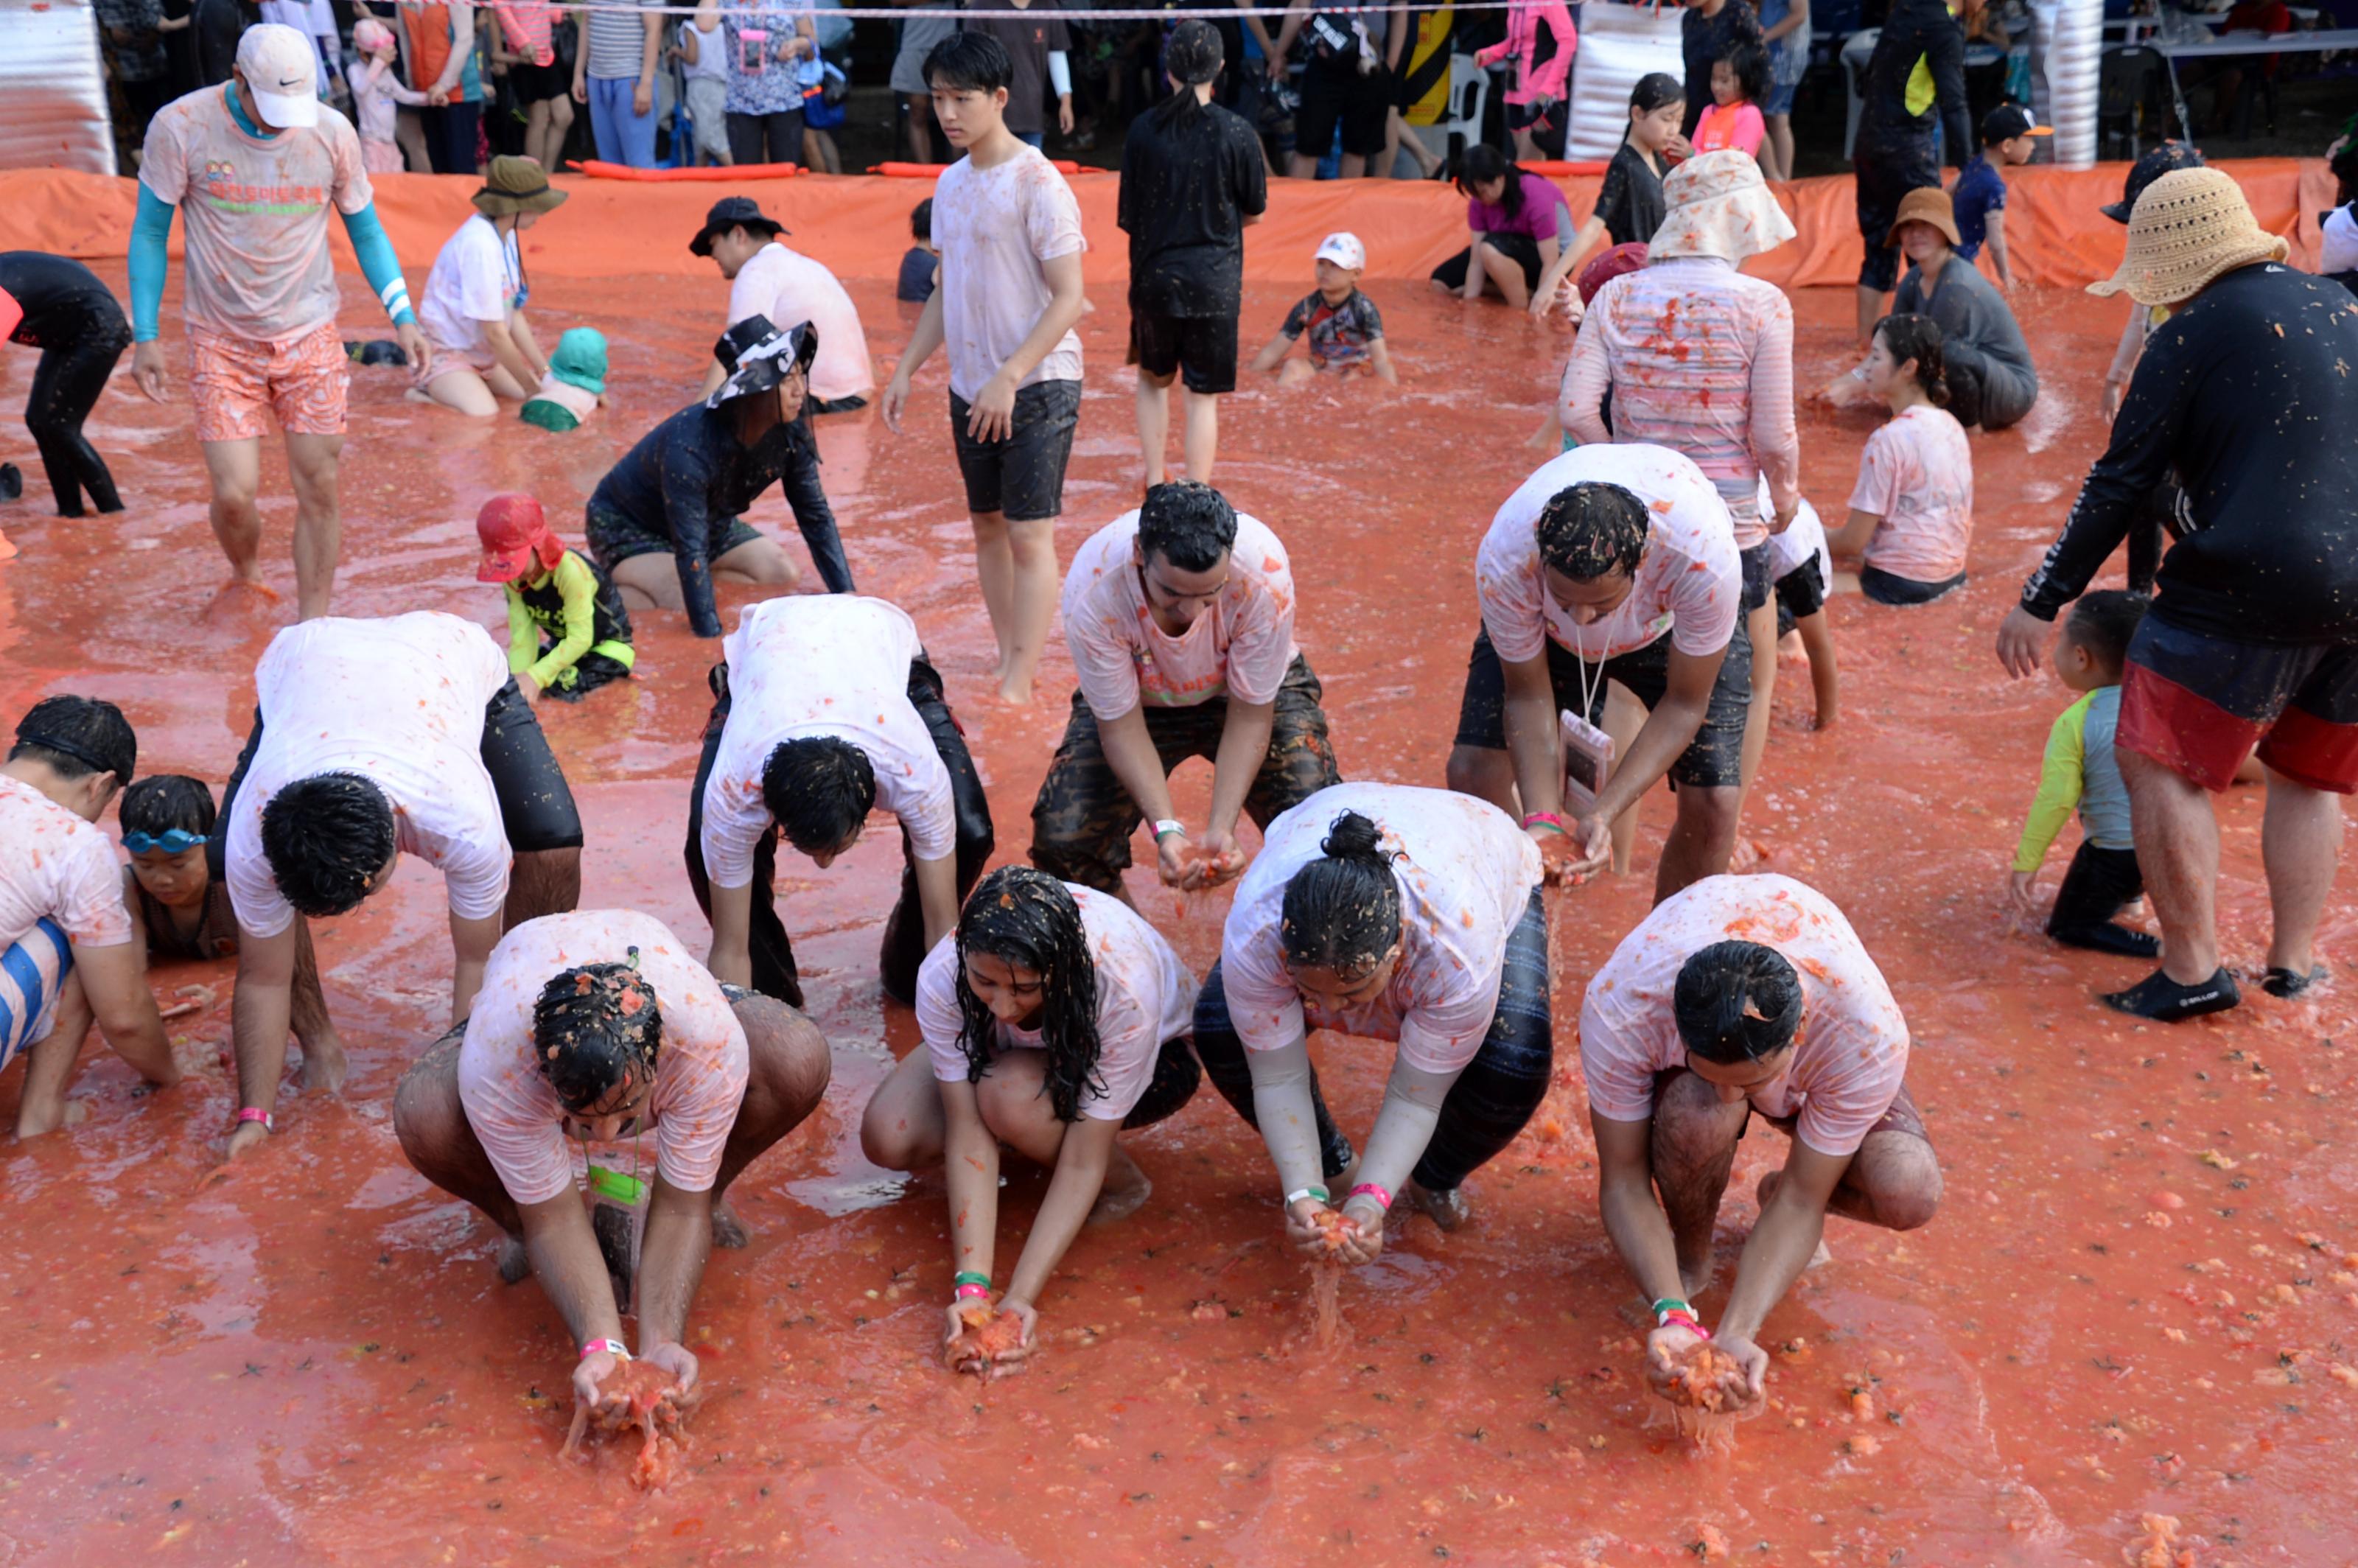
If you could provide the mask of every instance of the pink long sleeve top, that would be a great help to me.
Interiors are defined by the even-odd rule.
[[[1520,0],[1509,9],[1507,39],[1477,53],[1476,63],[1486,68],[1509,57],[1517,61],[1515,79],[1505,93],[1505,103],[1519,105],[1540,100],[1564,99],[1569,71],[1577,45],[1576,31],[1565,0]],[[1547,60],[1537,60],[1541,24],[1554,36],[1554,52]]]

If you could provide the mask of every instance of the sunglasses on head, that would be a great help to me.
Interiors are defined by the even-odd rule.
[[[176,855],[208,843],[208,835],[191,833],[175,827],[157,837],[142,832],[126,833],[122,839],[125,850],[135,855],[158,851]]]

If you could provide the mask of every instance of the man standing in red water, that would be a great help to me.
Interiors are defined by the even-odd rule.
[[[2255,748],[2268,783],[2261,846],[2274,922],[2261,988],[2278,999],[2299,996],[2322,978],[2313,946],[2341,851],[2342,798],[2358,790],[2358,533],[2350,501],[2357,493],[2358,314],[2339,285],[2285,267],[2286,243],[2258,226],[2234,178],[2213,168],[2186,168],[2160,176],[2136,199],[2122,269],[2091,293],[2128,292],[2138,305],[2171,312],[2148,336],[2103,456],[2090,470],[2071,515],[1997,633],[1999,659],[2017,679],[2036,671],[2050,622],[2095,577],[2167,476],[2182,485],[2151,609],[2127,648],[2115,750],[2130,793],[2136,852],[2163,936],[2161,967],[2135,987],[2102,998],[2115,1010],[2169,1023],[2239,1005],[2239,985],[2222,961],[2215,919],[2220,835],[2212,803]]]
[[[1624,940],[1587,986],[1580,1020],[1580,1050],[1599,1163],[1599,1206],[1607,1232],[1658,1320],[1648,1345],[1648,1374],[1660,1389],[1697,1343],[1708,1339],[1743,1372],[1742,1400],[1758,1399],[1768,1359],[1755,1341],[1762,1322],[1814,1256],[1829,1213],[1896,1231],[1929,1222],[1942,1195],[1940,1167],[1904,1081],[1909,1049],[1908,1026],[1881,974],[1838,909],[1819,892],[1783,875],[1707,877],[1663,902]],[[1691,1303],[1712,1284],[1714,1228],[1737,1147],[1756,1115],[1791,1141],[1783,1168],[1760,1179],[1758,1209],[1716,1330],[1705,1330]]]
[[[329,252],[327,210],[340,211],[358,260],[413,365],[423,371],[432,355],[414,316],[398,261],[375,211],[357,133],[341,114],[317,101],[313,43],[292,27],[265,23],[243,33],[231,81],[182,97],[156,115],[146,142],[129,259],[136,383],[151,400],[167,399],[166,366],[157,321],[168,265],[166,243],[175,210],[187,212],[186,322],[196,429],[211,481],[211,523],[240,584],[262,589],[259,444],[272,413],[284,431],[297,512],[294,548],[300,619],[326,614],[341,548],[337,461],[345,436],[347,359],[335,325],[339,297]]]

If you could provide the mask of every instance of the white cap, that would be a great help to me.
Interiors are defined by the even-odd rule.
[[[1361,241],[1350,232],[1338,232],[1327,235],[1319,245],[1314,259],[1328,261],[1339,266],[1353,270],[1363,270],[1366,265],[1366,252]]]
[[[241,37],[235,62],[250,91],[252,111],[263,123],[278,129],[310,127],[317,124],[316,49],[309,39],[291,27],[266,22],[248,28]]]

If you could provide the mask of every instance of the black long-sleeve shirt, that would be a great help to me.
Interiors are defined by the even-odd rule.
[[[2023,589],[2022,607],[2045,621],[2082,592],[2140,514],[2146,499],[2174,467],[2182,487],[2181,534],[2159,566],[2154,614],[2182,629],[2262,643],[2358,642],[2358,299],[2338,285],[2275,264],[2241,267],[2217,279],[2149,335],[2104,455],[2092,468],[2065,528]]]
[[[68,348],[80,341],[112,337],[118,342],[129,341],[129,327],[122,307],[103,281],[83,264],[62,256],[34,251],[0,251],[0,287],[16,299],[24,316],[10,339],[20,345],[43,349]]]
[[[773,483],[780,483],[805,538],[835,539],[837,528],[820,481],[816,444],[805,420],[773,426],[750,449],[738,441],[734,408],[710,410],[699,402],[674,414],[640,440],[600,481],[589,505],[620,514],[652,534],[669,534],[690,626],[698,636],[719,636],[722,632],[709,568],[738,516]],[[833,592],[849,589],[848,571],[842,587],[828,583]]]
[[[1946,161],[1960,168],[1977,152],[1977,143],[1971,134],[1963,74],[1964,40],[1962,27],[1942,0],[1894,0],[1868,62],[1856,146],[1859,154],[1878,154],[1910,146],[1929,149],[1936,112],[1942,127]],[[1929,73],[1934,96],[1919,113],[1908,103],[1909,85],[1920,60]]]
[[[1682,46],[1685,105],[1682,126],[1682,134],[1692,137],[1703,114],[1713,103],[1710,80],[1713,62],[1727,56],[1738,41],[1766,49],[1764,31],[1751,0],[1727,0],[1717,16],[1705,16],[1699,9],[1688,8],[1682,18]]]

